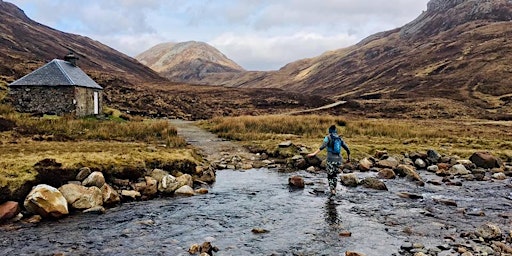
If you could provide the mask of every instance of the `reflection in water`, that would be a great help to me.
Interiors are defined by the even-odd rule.
[[[337,210],[336,208],[337,204],[333,198],[331,197],[329,197],[326,202],[324,207],[325,213],[325,220],[329,226],[333,226],[334,227],[338,226],[341,222],[338,216]]]

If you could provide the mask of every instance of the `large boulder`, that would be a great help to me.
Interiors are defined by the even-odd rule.
[[[44,184],[40,184],[33,188],[24,201],[24,205],[25,209],[31,213],[40,215],[44,218],[53,217],[57,218],[69,214],[67,201],[58,189]]]
[[[19,202],[9,201],[0,205],[0,223],[5,222],[3,221],[9,220],[17,216],[20,212],[20,208],[18,203]]]
[[[97,186],[87,187],[81,185],[71,184],[65,184],[58,189],[62,194],[70,206],[76,209],[88,209],[94,207],[103,205],[103,199],[101,190]]]
[[[442,156],[436,151],[432,149],[431,149],[427,151],[427,159],[431,164],[435,164],[439,162]]]
[[[471,174],[471,172],[467,170],[465,166],[462,164],[455,164],[448,170],[448,174],[453,175],[466,175]]]
[[[396,178],[396,174],[395,173],[392,169],[391,169],[386,168],[382,169],[378,172],[377,177],[383,179],[394,179]]]
[[[164,176],[170,175],[170,173],[161,169],[155,169],[151,171],[150,176],[159,182],[161,182],[161,181]]]
[[[101,187],[102,196],[104,205],[113,205],[118,203],[121,202],[121,198],[118,192],[111,187],[111,186],[106,183]]]
[[[300,176],[295,175],[290,177],[289,176],[288,182],[291,187],[298,188],[304,188],[305,186],[304,178]]]
[[[162,193],[168,194],[172,194],[175,191],[180,187],[180,183],[178,181],[174,176],[170,175],[164,175],[161,180],[158,184],[158,191]]]
[[[359,183],[359,180],[356,174],[352,173],[348,174],[345,174],[340,176],[340,181],[342,185],[349,187],[357,187]]]
[[[101,188],[105,183],[105,179],[103,173],[99,172],[92,172],[84,181],[83,179],[82,185],[87,187],[94,186],[98,188]]]
[[[158,181],[152,177],[148,176],[146,176],[144,181],[136,183],[132,185],[134,190],[140,192],[144,197],[149,198],[154,197],[158,192]]]
[[[79,172],[76,177],[76,180],[81,182],[87,178],[92,172],[90,168],[88,167],[83,167],[79,169]]]
[[[502,166],[502,161],[498,158],[492,155],[491,153],[487,152],[475,152],[470,156],[469,160],[474,163],[477,167],[486,168],[498,168]]]

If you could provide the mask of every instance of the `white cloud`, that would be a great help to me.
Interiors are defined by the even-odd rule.
[[[276,69],[292,61],[321,54],[326,51],[346,47],[374,33],[399,27],[412,20],[425,10],[428,0],[326,0],[319,1],[303,0],[118,0],[37,0],[9,0],[26,11],[29,17],[44,24],[66,32],[80,34],[100,41],[130,56],[134,56],[158,43],[170,41],[179,42],[192,40],[208,42],[245,68],[252,70],[263,70]]]

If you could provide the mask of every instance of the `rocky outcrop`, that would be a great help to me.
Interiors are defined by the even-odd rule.
[[[69,214],[67,201],[58,189],[47,185],[42,184],[35,186],[32,190],[27,196],[24,202],[25,209],[31,213],[35,214],[40,215],[45,218],[52,217],[58,218],[63,216]]]

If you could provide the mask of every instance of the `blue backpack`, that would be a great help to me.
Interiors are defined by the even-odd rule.
[[[331,153],[338,154],[341,152],[342,143],[342,139],[338,136],[331,134],[330,133],[328,145]]]

